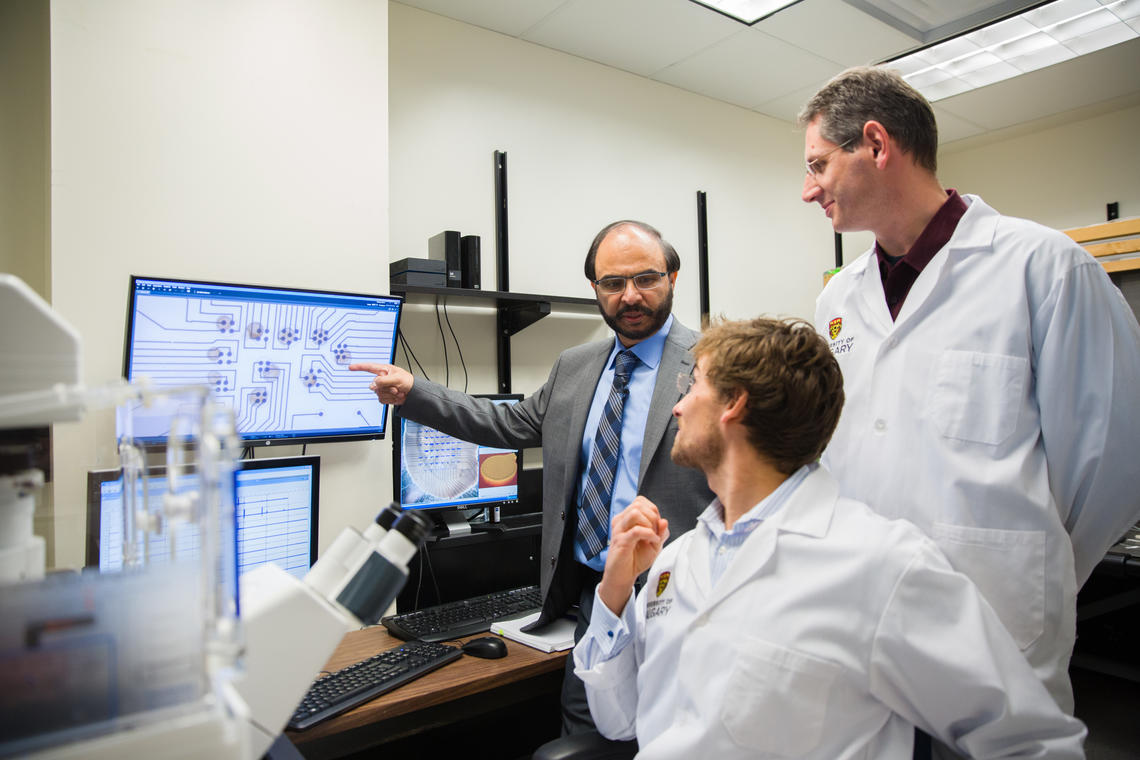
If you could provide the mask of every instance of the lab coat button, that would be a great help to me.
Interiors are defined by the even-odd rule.
[[[890,337],[886,342],[886,347],[889,349],[893,349],[897,344],[897,339],[894,337]]]
[[[565,520],[565,511],[561,511],[560,514],[560,518],[561,520]]]
[[[874,425],[874,431],[881,433],[886,431],[887,427],[886,421],[882,418],[875,420]]]
[[[553,556],[550,559],[550,563],[551,567],[554,567],[556,563],[556,558],[557,557]]]

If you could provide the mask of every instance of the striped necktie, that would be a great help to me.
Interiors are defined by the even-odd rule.
[[[615,372],[609,396],[604,407],[595,438],[586,481],[579,507],[577,542],[582,547],[587,558],[593,558],[605,548],[608,542],[610,522],[610,506],[620,450],[623,411],[630,377],[639,360],[631,350],[625,349],[617,354]]]

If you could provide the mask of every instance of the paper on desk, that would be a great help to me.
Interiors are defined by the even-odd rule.
[[[542,612],[537,611],[523,617],[515,619],[496,621],[491,624],[490,631],[493,633],[545,652],[566,651],[574,646],[575,619],[562,617],[536,631],[524,632],[521,629],[535,621]]]

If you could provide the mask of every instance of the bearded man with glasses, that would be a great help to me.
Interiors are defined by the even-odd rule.
[[[652,500],[679,531],[690,529],[712,496],[702,472],[674,464],[669,456],[678,427],[670,411],[681,396],[675,378],[692,374],[691,348],[700,334],[682,325],[670,312],[681,258],[652,225],[624,219],[606,226],[595,236],[585,259],[584,272],[593,287],[601,314],[615,337],[567,349],[560,355],[543,387],[514,406],[498,405],[441,386],[392,365],[356,364],[349,368],[375,374],[370,386],[382,403],[401,405],[401,416],[477,444],[511,449],[543,447],[543,524],[540,586],[544,602],[536,628],[559,618],[574,604],[579,604],[577,639],[590,622],[595,587],[606,562],[611,519],[641,494]],[[582,733],[594,729],[583,687],[568,658],[562,694],[563,734]]]

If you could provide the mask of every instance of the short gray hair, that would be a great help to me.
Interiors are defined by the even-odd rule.
[[[860,144],[864,125],[869,120],[879,121],[902,149],[912,154],[918,164],[933,173],[937,170],[938,131],[931,104],[895,70],[865,66],[847,69],[832,79],[804,105],[798,117],[799,126],[805,127],[818,117],[820,133],[823,138],[837,145],[850,142],[846,149],[851,152]]]

